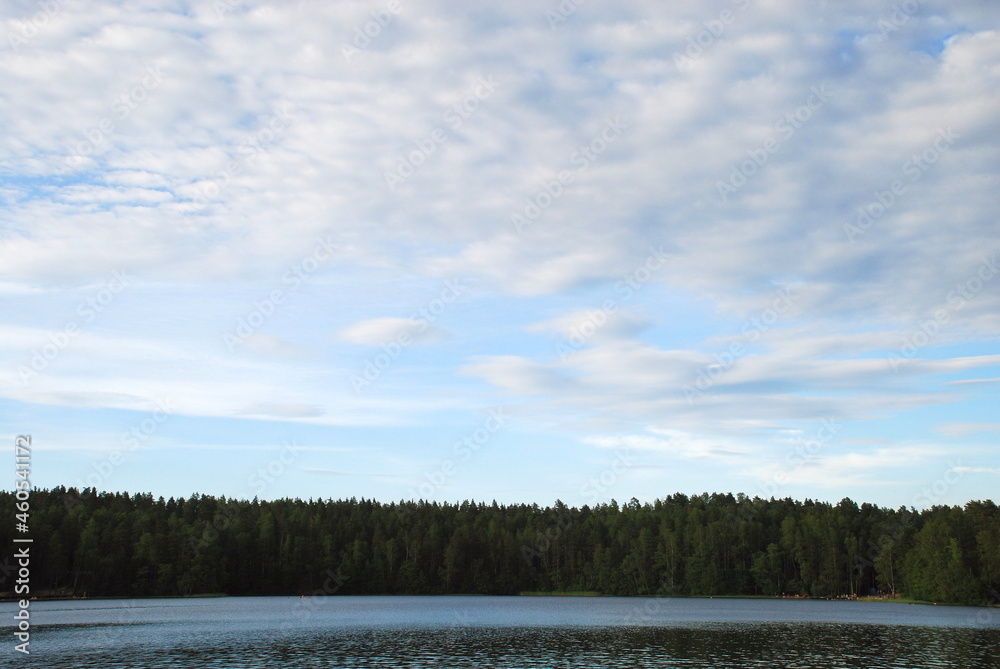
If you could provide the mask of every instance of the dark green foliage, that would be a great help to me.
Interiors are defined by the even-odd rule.
[[[636,501],[572,508],[558,501],[552,506],[421,502],[379,503],[368,499],[247,501],[196,495],[182,500],[61,488],[31,492],[32,591],[115,596],[187,595],[200,593],[257,594],[434,594],[457,593],[514,594],[524,591],[591,591],[620,595],[803,595],[829,597],[864,595],[876,590],[940,602],[983,603],[1000,598],[1000,511],[992,501],[925,510],[885,509],[845,499],[838,504],[715,494],[689,497],[679,494],[646,505]],[[0,590],[10,594],[16,577],[11,559],[0,565]],[[0,517],[14,518],[14,494],[0,491]],[[0,528],[0,540],[10,547],[13,529],[11,522]]]

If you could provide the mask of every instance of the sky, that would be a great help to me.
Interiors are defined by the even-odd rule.
[[[991,0],[794,2],[790,0],[485,2],[29,1],[0,1],[0,315],[0,424],[9,441],[32,435],[31,483],[186,496],[467,500],[579,505],[714,492],[924,508],[997,497],[1000,474],[1000,224],[1000,6]]]

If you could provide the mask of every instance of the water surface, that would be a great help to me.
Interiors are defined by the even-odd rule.
[[[821,669],[1000,668],[1000,610],[877,603],[779,600],[645,598],[480,597],[275,597],[245,598],[138,600],[86,600],[33,603],[32,656],[18,660],[20,666],[137,668],[184,667],[426,667],[435,669],[541,667],[774,668]],[[13,614],[14,604],[2,604],[3,615]],[[13,642],[3,652],[12,658]]]

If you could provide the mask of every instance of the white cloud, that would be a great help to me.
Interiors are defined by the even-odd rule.
[[[384,317],[364,320],[342,329],[337,333],[339,338],[343,341],[355,344],[374,346],[400,341],[401,337],[405,339],[407,345],[413,343],[420,344],[437,342],[442,340],[448,335],[444,330],[431,324],[425,319]]]
[[[275,336],[259,333],[253,333],[242,342],[246,348],[266,354],[279,357],[292,358],[304,355],[309,352],[307,348],[285,340]]]
[[[637,3],[623,10],[593,10],[552,31],[537,11],[506,9],[502,33],[441,7],[400,14],[394,26],[348,63],[339,50],[368,15],[351,7],[297,9],[273,5],[239,12],[147,13],[125,7],[67,6],[35,42],[0,62],[0,77],[21,93],[13,132],[16,162],[40,151],[54,159],[107,118],[116,126],[96,145],[89,171],[74,174],[133,185],[131,192],[94,183],[73,185],[59,195],[78,206],[46,214],[45,198],[29,197],[9,214],[9,221],[56,220],[11,248],[3,265],[12,276],[48,276],[56,266],[81,276],[101,265],[123,263],[157,274],[232,274],[250,258],[267,263],[286,250],[244,232],[281,224],[287,239],[330,228],[346,239],[366,236],[364,263],[393,253],[391,244],[370,237],[366,221],[377,220],[389,236],[425,242],[415,266],[439,273],[480,274],[515,294],[549,293],[628,271],[633,243],[650,235],[644,217],[656,216],[656,237],[683,249],[668,277],[677,284],[746,310],[735,289],[775,278],[802,280],[828,292],[805,306],[817,312],[883,313],[898,318],[934,309],[991,232],[982,180],[974,177],[995,164],[982,145],[996,111],[992,63],[997,49],[989,20],[955,8],[937,18],[958,31],[938,57],[912,58],[907,39],[948,29],[914,15],[903,32],[874,40],[840,44],[833,28],[877,35],[879,12],[859,3],[821,12],[784,6],[750,8],[684,70],[673,62],[712,14],[709,8],[661,10]],[[900,174],[904,162],[931,142],[937,129],[950,125],[962,137],[855,246],[845,242],[843,224]],[[775,121],[800,107],[812,87],[828,82],[833,93],[827,103],[788,139],[726,207],[715,201],[717,183],[775,131]],[[574,180],[522,235],[515,234],[509,218],[562,170],[573,172]],[[386,189],[383,174],[438,126],[447,137],[395,194]],[[444,117],[486,75],[501,83],[456,129]],[[583,169],[572,158],[618,115],[629,128]],[[141,85],[151,62],[162,66],[162,80],[121,120],[115,102]],[[882,263],[896,297],[887,301],[885,285],[864,281],[865,256]],[[272,138],[267,124],[286,104],[294,107],[290,123]],[[20,65],[25,58],[48,68],[26,87]],[[186,202],[207,188],[213,195],[204,209],[185,212]],[[941,235],[944,219],[978,234]],[[981,295],[978,311],[996,313],[995,293]],[[936,193],[963,192],[961,209]],[[179,266],[170,247],[196,252]],[[949,268],[946,274],[917,272],[927,265]],[[224,249],[235,251],[244,262],[223,261]],[[583,67],[572,62],[578,52],[591,58]],[[274,210],[279,197],[294,217]],[[240,173],[219,176],[234,160]],[[112,66],[128,53],[130,67]]]
[[[589,308],[577,310],[549,320],[529,325],[527,331],[535,333],[551,333],[558,336],[574,349],[580,348],[588,342],[594,343],[633,338],[652,323],[648,319],[640,318],[632,314],[613,300],[609,300],[607,304],[600,304]]]
[[[899,486],[899,477],[889,474],[912,469],[929,460],[948,454],[948,449],[932,446],[903,446],[878,449],[871,452],[824,453],[821,449],[815,453],[804,451],[800,453],[790,450],[793,457],[790,464],[786,458],[767,465],[752,467],[748,470],[749,475],[763,481],[774,481],[784,485],[839,490],[861,486]]]
[[[1000,377],[995,378],[969,379],[958,380],[947,382],[951,385],[955,385],[982,384],[995,384],[1000,383]]]
[[[959,473],[971,473],[975,474],[982,473],[1000,475],[1000,468],[955,466],[952,470]]]
[[[598,447],[642,451],[689,459],[710,459],[727,464],[743,463],[747,453],[746,448],[730,439],[711,438],[671,428],[649,427],[650,434],[637,434],[610,436],[584,437],[583,441]]]
[[[890,420],[908,410],[970,400],[969,424],[975,423],[1000,361],[992,352],[1000,322],[996,203],[1000,9],[987,3],[936,5],[913,15],[900,30],[881,34],[892,8],[854,0],[818,8],[790,2],[751,3],[722,34],[689,47],[729,2],[586,6],[553,29],[540,6],[520,1],[485,9],[447,1],[404,8],[384,31],[348,59],[341,49],[371,17],[366,2],[247,4],[219,13],[213,4],[68,2],[29,42],[0,51],[0,99],[8,119],[0,143],[0,295],[6,303],[0,351],[6,398],[59,405],[129,408],[163,397],[177,398],[180,412],[334,425],[403,424],[439,407],[518,399],[517,415],[556,431],[620,436],[688,453],[771,449],[776,436],[830,416],[861,423]],[[79,303],[123,267],[140,287],[121,296],[31,383],[22,386],[16,370],[76,314]],[[446,341],[450,346],[409,348],[362,394],[349,382],[371,351],[406,334],[418,345]],[[471,287],[438,321],[384,315],[418,313],[428,295],[409,287],[458,276]],[[287,300],[234,353],[221,351],[221,336],[276,286]],[[626,304],[614,287],[662,247],[665,260]],[[293,289],[281,279],[307,261],[319,238],[338,248]],[[569,350],[556,348],[583,331],[610,295],[621,308]],[[940,429],[944,438],[961,438],[975,431],[955,422]],[[402,164],[414,171],[391,189],[385,175]],[[19,35],[22,12],[11,10],[2,27]],[[870,448],[886,435],[859,433]],[[778,313],[781,290],[792,296]]]
[[[326,409],[320,406],[307,404],[275,403],[260,403],[254,404],[240,411],[237,415],[252,417],[279,418],[315,418],[323,416],[327,413]]]
[[[1000,432],[1000,423],[978,422],[953,422],[940,425],[937,429],[942,435],[949,437],[962,437],[970,434],[982,432]]]

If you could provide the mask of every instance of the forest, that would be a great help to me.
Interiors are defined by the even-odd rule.
[[[926,510],[885,508],[845,499],[837,504],[725,494],[673,495],[648,504],[633,500],[574,508],[557,501],[551,507],[524,504],[411,502],[383,503],[368,499],[247,501],[195,494],[185,499],[59,487],[32,491],[30,498],[31,586],[33,595],[144,597],[225,593],[230,595],[419,594],[516,594],[526,592],[589,592],[613,595],[714,596],[730,595],[848,597],[882,594],[930,602],[980,604],[1000,602],[1000,512],[993,501],[972,501],[963,506],[935,506]],[[12,597],[17,570],[11,556],[0,566],[0,593]],[[15,494],[0,491],[1,517],[15,518]],[[16,533],[13,520],[0,528],[0,540],[10,547]]]

